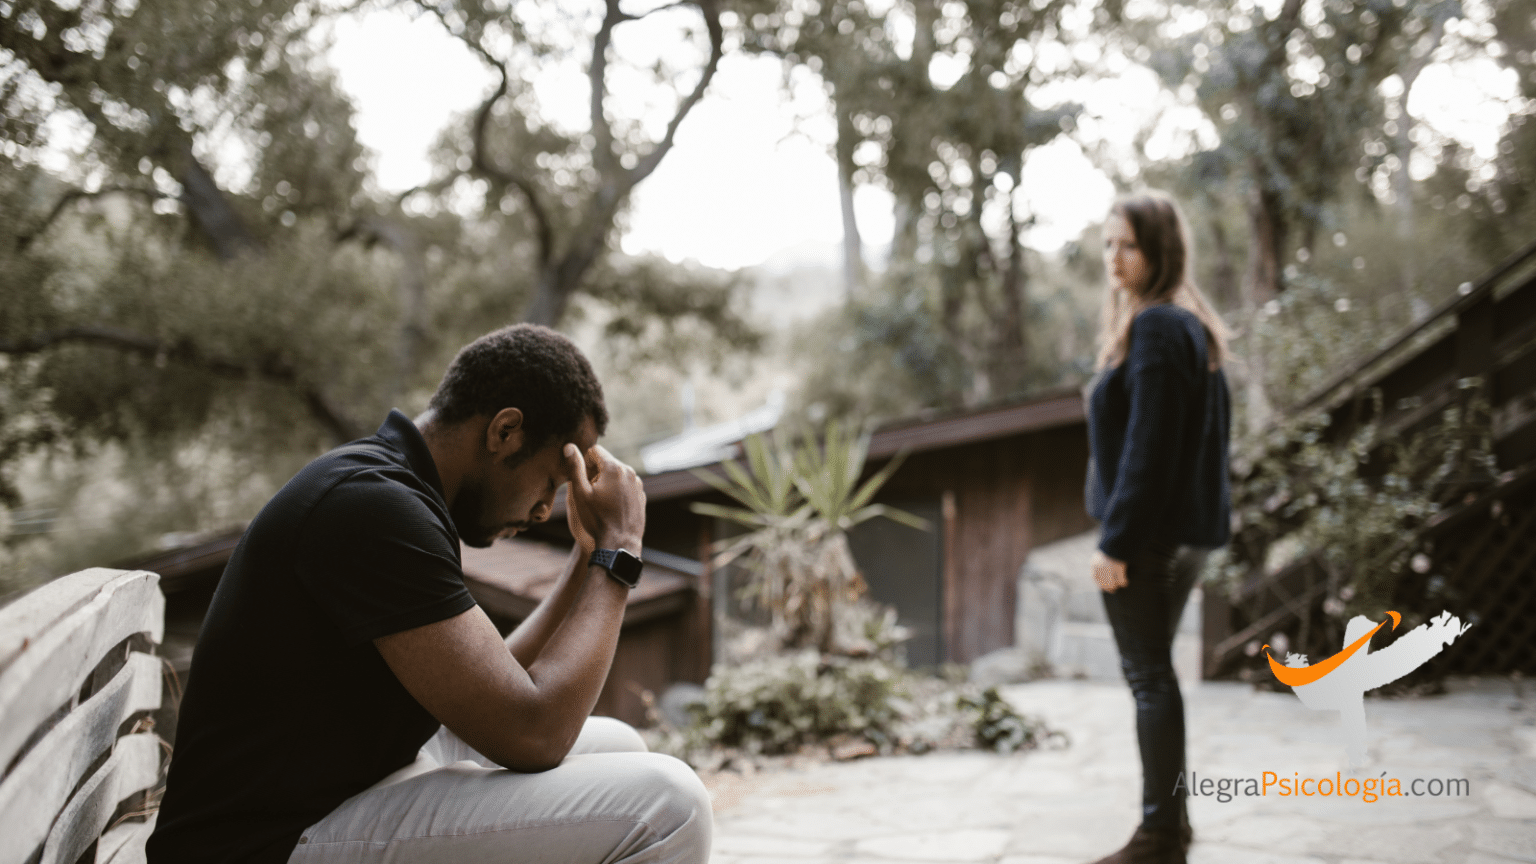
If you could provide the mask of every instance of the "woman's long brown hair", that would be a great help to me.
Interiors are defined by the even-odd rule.
[[[1206,332],[1211,370],[1218,369],[1227,360],[1229,330],[1192,278],[1190,248],[1184,220],[1174,199],[1162,191],[1150,190],[1116,200],[1110,212],[1126,220],[1148,265],[1148,282],[1144,291],[1133,297],[1112,288],[1106,288],[1101,314],[1097,365],[1100,369],[1120,364],[1128,353],[1131,325],[1136,314],[1152,305],[1172,303],[1188,310],[1202,323]]]

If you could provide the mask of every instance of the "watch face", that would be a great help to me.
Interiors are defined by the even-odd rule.
[[[621,549],[616,552],[615,558],[611,566],[610,571],[623,582],[633,587],[638,583],[644,563],[638,558],[625,550]]]

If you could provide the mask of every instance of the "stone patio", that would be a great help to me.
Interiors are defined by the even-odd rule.
[[[1367,702],[1371,765],[1353,774],[1348,770],[1334,713],[1310,712],[1292,694],[1259,692],[1242,684],[1204,683],[1187,691],[1191,743],[1190,768],[1198,778],[1260,778],[1265,770],[1282,777],[1399,778],[1406,793],[1414,779],[1467,779],[1471,794],[1461,797],[1398,797],[1367,804],[1359,798],[1281,796],[1273,785],[1266,797],[1192,797],[1190,806],[1196,837],[1191,864],[1311,864],[1536,862],[1536,686],[1523,694],[1508,680],[1452,681],[1448,695]],[[975,752],[881,758],[773,770],[746,777],[727,773],[707,779],[716,805],[713,864],[996,862],[1003,864],[1082,864],[1117,849],[1135,828],[1140,787],[1130,697],[1123,684],[1052,680],[1004,688],[1012,702],[1071,735],[1068,748],[1006,756]]]

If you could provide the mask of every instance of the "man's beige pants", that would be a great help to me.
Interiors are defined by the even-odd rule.
[[[350,799],[304,832],[288,864],[477,864],[483,862],[563,862],[571,864],[659,864],[664,861],[702,864],[709,858],[712,818],[709,796],[692,768],[672,757],[648,753],[636,730],[613,718],[590,717],[570,754],[557,768],[539,774],[522,774],[499,768],[444,728],[423,747],[417,760]]]

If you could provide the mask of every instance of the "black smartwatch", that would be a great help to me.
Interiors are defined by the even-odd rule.
[[[638,584],[643,566],[641,559],[621,548],[616,550],[610,549],[596,549],[591,555],[590,564],[602,567],[616,580],[632,590]]]

